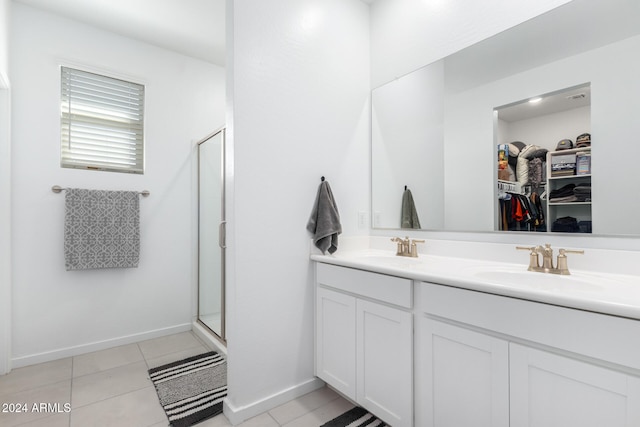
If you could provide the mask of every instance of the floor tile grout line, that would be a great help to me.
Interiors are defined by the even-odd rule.
[[[58,384],[63,383],[69,382],[69,398],[68,402],[71,403],[71,396],[72,378],[58,381],[52,383],[48,383],[40,384],[32,388],[26,390],[22,390],[16,393],[26,393],[37,391],[43,388],[50,387]],[[37,421],[41,421],[49,418],[54,417],[61,414],[55,414],[51,413],[51,414],[31,420],[23,422],[16,424],[11,424],[16,427]],[[34,405],[40,402],[29,402],[30,405]],[[9,393],[5,395],[8,397],[15,393]],[[70,416],[71,410],[69,413],[69,427],[70,427]],[[48,403],[54,403],[53,401]]]
[[[204,345],[198,341],[197,345],[195,345],[187,347],[180,348],[179,350],[168,352],[170,353],[165,353],[153,356],[154,357],[147,357],[144,353],[140,347],[140,350],[142,354],[145,359],[153,359],[176,353],[187,350],[194,349],[200,346],[204,347],[205,349],[209,348],[205,345]]]
[[[140,344],[138,341],[136,344],[139,351],[145,363],[147,368],[147,373],[150,369],[148,361],[143,352],[140,346]]]
[[[43,383],[39,383],[38,385],[25,389],[0,395],[0,399],[9,399],[13,398],[17,394],[28,393],[35,392],[47,387],[51,387],[57,385],[61,383],[71,382],[72,379],[68,378],[67,379],[63,379],[52,382]]]
[[[84,377],[88,375],[94,375],[125,367],[137,363],[144,362],[146,369],[146,377],[149,381],[149,385],[122,393],[115,395],[102,399],[83,405],[76,407],[78,408],[82,408],[117,397],[119,397],[130,393],[139,391],[153,386],[148,374],[148,365],[139,347],[139,343],[135,343],[143,358],[144,359],[133,362],[128,363],[118,366],[75,377],[72,377],[71,390],[71,397],[73,396],[73,384],[75,379]],[[72,408],[71,414],[73,414],[73,406]],[[71,422],[71,415],[70,416],[70,424]],[[72,368],[73,366],[73,359],[72,361]]]
[[[13,427],[18,427],[23,426],[27,424],[32,424],[32,423],[37,421],[38,422],[46,420],[50,418],[56,417],[57,416],[61,414],[51,414],[46,416],[32,420],[19,423],[20,424],[12,424]]]
[[[67,378],[59,379],[52,381],[42,383],[23,389],[15,390],[11,392],[0,392],[0,398],[6,398],[10,396],[19,393],[27,392],[31,391],[55,384],[63,381],[67,381],[68,379],[72,379],[73,371],[71,371],[71,377]],[[72,364],[73,362],[72,356],[64,358],[40,363],[34,365],[30,365],[14,369],[10,372],[0,377],[0,378],[5,378],[12,375],[18,370],[33,368],[40,365],[47,363],[57,362],[61,362],[69,358]],[[19,383],[25,382],[24,378],[19,379]]]
[[[315,411],[320,409],[341,398],[341,396],[336,392],[334,397],[318,407],[311,410],[307,410],[304,414],[298,416],[282,424],[277,420],[275,420],[279,427],[283,427]],[[268,411],[267,411],[271,417],[275,419],[275,417],[270,412],[277,408],[274,408]],[[315,391],[320,390],[319,388]],[[312,393],[314,392],[309,392]]]
[[[136,360],[138,361],[128,362],[123,364],[99,370],[94,372],[90,372],[85,374],[73,377],[72,379],[78,379],[86,377],[91,375],[95,375],[122,368],[138,363],[145,362],[145,366],[147,361],[143,360]]]
[[[168,353],[158,356],[153,357],[149,359],[148,360],[145,356],[145,362],[146,362],[149,369],[152,369],[148,363],[149,361],[153,359],[157,359],[162,357],[166,357],[175,354],[177,354],[183,351],[190,350],[198,348],[194,346],[195,347],[191,347]],[[211,351],[215,351],[216,350],[211,350],[204,346],[205,351],[201,352],[204,353]],[[190,357],[191,356],[186,356],[175,360],[173,361],[178,361],[188,357]],[[160,365],[153,367],[157,367],[173,362],[167,362]],[[223,354],[222,356],[226,359],[226,358]]]
[[[148,389],[152,387],[155,394],[156,392],[155,388],[151,382],[151,385],[140,388],[108,397],[108,398],[103,399],[84,405],[77,407],[76,409],[86,408],[92,405],[108,401],[109,400],[122,397],[132,393],[136,393],[142,390]],[[73,413],[73,407],[70,416],[69,420],[71,425],[71,417]],[[151,426],[159,422],[155,422],[149,425]]]
[[[84,408],[94,404],[106,401],[114,398],[123,396],[131,393],[138,392],[145,389],[150,388],[154,388],[155,392],[155,388],[152,382],[151,382],[147,385],[143,387],[136,388],[122,393],[117,394],[98,400],[83,405],[77,406],[78,410],[80,408]]]
[[[268,416],[273,420],[278,427],[282,427],[282,426],[279,422],[279,421],[275,419],[275,418],[271,413],[270,411],[267,411]]]

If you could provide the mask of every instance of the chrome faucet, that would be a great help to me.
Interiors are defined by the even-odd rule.
[[[417,243],[424,243],[426,240],[412,239],[411,240],[408,236],[404,239],[397,237],[391,238],[391,241],[397,243],[397,249],[396,256],[418,257],[417,247]]]
[[[539,246],[525,247],[517,246],[516,249],[521,250],[530,250],[530,257],[528,271],[565,275],[569,275],[570,273],[567,262],[567,253],[584,254],[584,250],[574,250],[560,249],[557,258],[556,266],[553,265],[553,250],[550,244],[545,244],[545,246],[537,245]],[[539,255],[542,255],[542,267],[539,262]]]

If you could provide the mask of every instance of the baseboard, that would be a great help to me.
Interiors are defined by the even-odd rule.
[[[302,383],[267,397],[251,404],[240,407],[235,406],[230,402],[228,398],[224,400],[223,409],[225,415],[232,425],[237,425],[248,419],[256,416],[283,404],[291,400],[323,387],[326,384],[318,378],[312,378]],[[234,386],[230,383],[230,387]]]
[[[12,369],[36,364],[60,359],[110,348],[173,334],[183,332],[190,331],[192,326],[191,322],[179,325],[145,332],[87,344],[64,348],[42,353],[13,358],[11,365]]]
[[[223,343],[196,320],[192,324],[192,331],[197,337],[203,341],[210,347],[214,350],[226,357],[227,353],[226,345]]]

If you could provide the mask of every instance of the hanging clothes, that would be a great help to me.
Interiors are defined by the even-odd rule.
[[[546,231],[546,226],[544,210],[543,208],[541,199],[537,192],[533,192],[529,197],[531,203],[530,204],[532,210],[533,216],[532,224],[531,225],[532,231]]]
[[[543,208],[537,193],[532,198],[522,194],[509,193],[499,198],[500,214],[499,229],[506,231],[546,231]]]

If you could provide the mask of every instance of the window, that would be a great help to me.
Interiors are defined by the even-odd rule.
[[[143,136],[144,86],[138,84],[62,66],[61,81],[61,166],[66,167],[142,174],[144,170]]]

